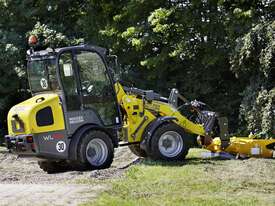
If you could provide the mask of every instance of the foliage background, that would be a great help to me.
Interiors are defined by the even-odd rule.
[[[274,64],[275,42],[275,4],[273,0],[178,0],[104,0],[100,1],[92,0],[38,0],[0,0],[0,129],[3,134],[6,126],[6,115],[9,108],[29,96],[25,70],[26,66],[25,53],[28,48],[27,43],[27,34],[34,33],[39,36],[41,48],[48,46],[64,46],[84,42],[94,44],[108,48],[118,56],[124,71],[124,77],[127,82],[141,88],[153,89],[160,92],[164,95],[168,95],[171,88],[176,87],[189,99],[198,99],[207,103],[212,106],[214,110],[229,117],[231,132],[247,134],[251,132],[256,133],[263,137],[274,136],[275,126],[274,114],[275,90]]]

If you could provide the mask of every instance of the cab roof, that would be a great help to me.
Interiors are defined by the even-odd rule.
[[[101,55],[104,56],[108,55],[108,50],[102,47],[86,44],[82,45],[72,46],[67,47],[57,48],[47,48],[46,50],[34,51],[28,50],[27,55],[27,59],[34,59],[39,58],[39,59],[55,57],[61,53],[70,50],[89,50],[97,52]]]

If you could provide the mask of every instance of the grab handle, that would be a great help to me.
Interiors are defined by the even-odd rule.
[[[36,103],[39,103],[45,100],[45,98],[43,97],[39,97],[41,98],[36,99]]]

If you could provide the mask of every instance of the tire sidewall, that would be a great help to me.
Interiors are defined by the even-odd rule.
[[[113,160],[114,154],[114,147],[110,137],[105,132],[96,130],[91,130],[93,131],[87,131],[83,136],[79,144],[78,154],[78,158],[80,162],[90,169],[101,169],[108,168],[111,164]],[[107,157],[103,164],[99,165],[92,165],[88,160],[86,154],[86,150],[88,145],[91,140],[96,139],[96,138],[100,139],[106,144],[108,153],[107,156]]]
[[[155,132],[153,133],[150,144],[151,151],[150,154],[151,158],[157,160],[174,161],[183,160],[187,154],[189,149],[189,148],[184,139],[185,134],[184,130],[174,123],[165,123],[157,128]],[[166,132],[168,132],[169,131],[173,131],[178,133],[181,137],[183,142],[182,149],[179,153],[179,154],[173,157],[169,157],[165,156],[160,152],[159,147],[159,140],[162,135]]]

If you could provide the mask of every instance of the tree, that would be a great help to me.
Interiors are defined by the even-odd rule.
[[[20,64],[18,64],[16,57],[19,58],[19,50],[14,45],[10,44],[8,44],[0,43],[0,63],[1,61],[0,70],[0,125],[0,139],[3,139],[2,137],[6,132],[6,124],[7,112],[12,104],[20,100],[22,96],[23,95],[19,93],[20,83],[20,77],[21,69],[19,68]],[[17,101],[15,100],[18,99]],[[0,141],[1,144],[1,140]]]
[[[240,119],[242,120],[243,124],[248,126],[247,130],[265,137],[269,137],[275,134],[275,58],[275,21],[272,21],[261,24],[257,24],[247,33],[243,37],[239,39],[231,60],[232,68],[236,75],[247,82],[247,85],[242,94],[243,98],[240,108]]]
[[[60,34],[53,30],[66,31],[66,35],[73,36],[82,35],[77,27],[77,22],[81,13],[82,1],[43,1],[28,0],[24,1],[15,0],[0,0],[0,63],[0,140],[7,129],[6,118],[9,110],[12,106],[26,98],[30,95],[27,90],[28,86],[25,73],[26,63],[26,50],[28,49],[27,42],[27,38],[26,34],[34,28],[39,21],[45,23],[39,26],[41,27],[45,24],[50,25],[53,29],[47,35]],[[47,36],[47,40],[51,39],[52,37]]]
[[[223,5],[216,1],[133,1],[121,1],[116,4],[107,2],[90,5],[87,11],[87,19],[93,19],[93,22],[102,22],[96,28],[99,32],[99,38],[100,42],[111,48],[118,55],[121,62],[127,72],[127,79],[135,82],[138,87],[150,88],[160,92],[165,95],[168,95],[171,88],[176,87],[186,96],[191,99],[196,98],[206,102],[213,106],[214,109],[230,117],[232,123],[238,116],[238,106],[240,102],[239,92],[242,91],[240,86],[235,84],[236,78],[230,70],[229,58],[230,48],[230,43],[225,25],[226,17]],[[92,11],[99,10],[101,15],[97,18]],[[92,29],[87,28],[89,34],[97,33]],[[104,22],[99,20],[104,18]]]
[[[201,99],[213,106],[217,110],[230,118],[231,126],[235,131],[242,126],[242,131],[246,133],[250,130],[254,130],[246,120],[238,124],[239,111],[242,116],[249,113],[249,109],[243,109],[246,100],[249,96],[246,91],[250,88],[247,76],[233,75],[237,73],[233,61],[238,53],[238,46],[235,40],[242,37],[253,28],[255,24],[267,22],[274,18],[274,2],[249,0],[241,1],[166,1],[131,1],[119,1],[116,5],[113,1],[91,4],[87,12],[89,18],[98,23],[96,29],[100,31],[96,38],[107,44],[115,53],[119,54],[120,59],[127,70],[127,75],[133,76],[130,80],[146,88],[153,88],[167,95],[167,88],[176,87],[188,97]],[[271,131],[274,124],[270,119],[265,127],[258,127],[258,131]],[[99,18],[105,21],[100,21],[91,11],[100,11]],[[253,67],[254,62],[260,60],[256,55],[254,61],[246,61]],[[269,100],[269,108],[275,107],[273,101]],[[244,52],[248,52],[249,48],[243,48]],[[259,118],[260,122],[265,122],[266,120]],[[89,33],[97,33],[91,29]],[[270,81],[275,79],[269,75]],[[269,43],[275,42],[272,38]],[[271,113],[266,112],[265,116]]]

